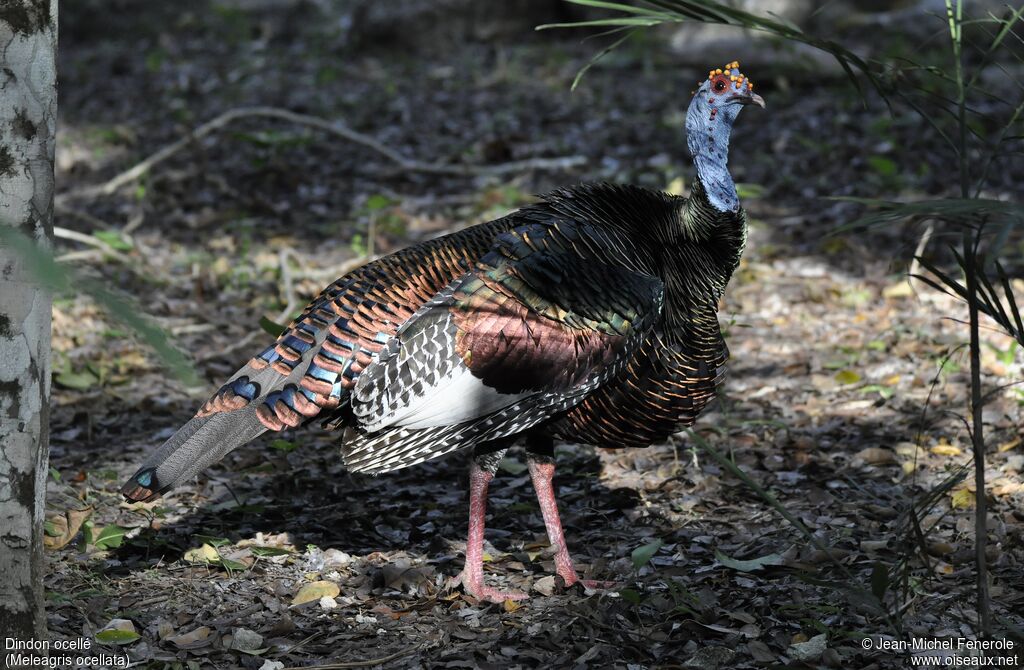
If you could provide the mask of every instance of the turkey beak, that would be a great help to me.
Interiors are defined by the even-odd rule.
[[[753,104],[757,105],[763,109],[765,108],[765,101],[760,95],[751,93],[750,95],[741,97],[740,102],[745,105]]]

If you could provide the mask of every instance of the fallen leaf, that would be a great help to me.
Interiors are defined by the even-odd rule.
[[[634,569],[638,570],[649,562],[657,552],[663,545],[663,541],[659,539],[636,548],[631,552],[631,558]]]
[[[883,298],[889,299],[909,297],[909,296],[913,295],[913,290],[911,285],[908,280],[903,280],[901,281],[886,287],[882,291]]]
[[[1000,453],[1008,451],[1016,447],[1021,444],[1022,440],[1020,437],[1018,437],[1007,442],[1003,443],[998,446],[998,450]]]
[[[324,597],[333,598],[337,597],[340,593],[340,588],[336,583],[328,581],[317,581],[302,586],[293,600],[293,606],[319,600]]]
[[[965,509],[973,507],[975,503],[975,496],[973,492],[965,488],[954,490],[951,494],[951,506],[955,509]]]
[[[125,535],[133,529],[111,524],[103,527],[95,537],[92,543],[96,548],[101,550],[119,547],[122,543]]]
[[[548,575],[538,580],[534,583],[532,589],[545,596],[551,596],[554,592],[556,584],[555,577],[551,575]]]
[[[891,450],[878,447],[869,447],[859,451],[855,454],[855,458],[859,459],[868,464],[872,465],[887,464],[896,462],[896,454]]]
[[[75,536],[81,528],[82,525],[91,515],[95,508],[89,507],[84,509],[68,509],[62,514],[55,515],[47,519],[45,526],[46,530],[43,540],[46,549],[60,549],[67,545]]]
[[[962,453],[961,449],[954,445],[946,443],[940,443],[940,444],[933,446],[930,450],[933,454],[945,456],[956,456]]]
[[[851,384],[859,382],[862,378],[860,374],[852,370],[844,369],[837,372],[834,378],[839,384]]]
[[[113,619],[100,630],[96,635],[96,640],[102,643],[121,645],[128,644],[140,638],[132,621],[125,619],[118,619]]]
[[[725,567],[742,572],[751,572],[760,570],[767,566],[783,565],[784,559],[780,554],[774,553],[764,556],[752,559],[744,560],[734,559],[725,555],[721,551],[715,550],[715,557],[718,562]]]
[[[211,629],[206,626],[201,626],[189,632],[175,636],[168,637],[167,640],[171,642],[180,648],[185,649],[189,649],[198,648],[210,644],[209,636],[210,638]]]
[[[221,557],[215,548],[207,543],[205,543],[197,548],[190,549],[183,554],[183,558],[187,561],[195,563],[201,563],[220,562]]]

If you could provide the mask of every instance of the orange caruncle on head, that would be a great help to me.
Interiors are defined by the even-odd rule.
[[[712,94],[725,95],[731,94],[752,95],[754,88],[753,82],[744,76],[739,69],[739,61],[734,61],[721,68],[710,70],[708,75],[709,89]]]

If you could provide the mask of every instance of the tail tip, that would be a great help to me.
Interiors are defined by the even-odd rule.
[[[133,502],[148,502],[157,498],[161,495],[155,472],[153,468],[143,468],[137,472],[121,487],[121,493],[125,496],[126,500]]]

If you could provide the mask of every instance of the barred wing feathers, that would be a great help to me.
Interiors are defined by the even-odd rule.
[[[382,472],[434,458],[450,452],[520,432],[576,404],[623,368],[658,320],[664,295],[660,279],[579,255],[568,241],[575,235],[562,226],[529,224],[499,236],[494,249],[470,271],[449,284],[410,318],[359,377],[351,402],[359,432],[350,435],[342,446],[347,466],[355,471]]]

